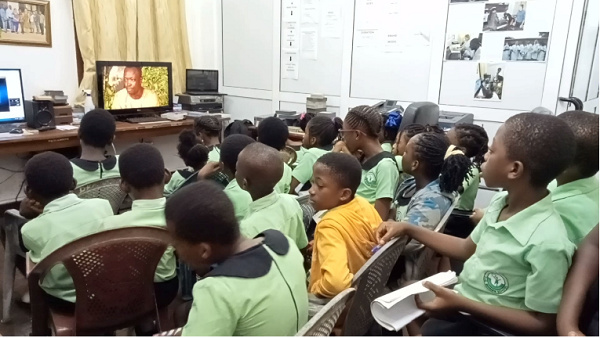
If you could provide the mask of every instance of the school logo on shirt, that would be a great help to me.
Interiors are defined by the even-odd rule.
[[[376,177],[374,173],[370,172],[369,172],[365,175],[364,182],[367,186],[373,187],[376,186]]]
[[[509,286],[508,279],[503,275],[499,273],[495,272],[487,271],[484,275],[483,280],[486,287],[492,292],[496,294],[502,294],[507,290]]]

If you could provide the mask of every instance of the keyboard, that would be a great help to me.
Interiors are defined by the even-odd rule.
[[[169,120],[156,116],[144,116],[142,117],[134,117],[128,118],[127,117],[126,122],[133,123],[152,123],[169,122]]]
[[[17,124],[0,124],[0,133],[7,133],[11,131],[11,130],[16,128],[20,128],[21,127]]]

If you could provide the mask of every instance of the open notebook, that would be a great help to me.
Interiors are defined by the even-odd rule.
[[[371,311],[374,318],[380,325],[390,331],[397,331],[401,329],[413,320],[419,317],[425,312],[417,307],[415,301],[415,295],[418,295],[423,302],[432,301],[435,297],[434,293],[426,288],[422,284],[423,281],[429,281],[437,285],[448,286],[456,283],[458,280],[454,271],[448,271],[437,274],[405,287],[375,299],[371,304]]]

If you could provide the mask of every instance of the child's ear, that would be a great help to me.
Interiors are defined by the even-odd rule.
[[[71,191],[75,190],[77,186],[77,181],[74,177],[73,179],[72,186],[70,188]]]
[[[219,162],[219,165],[220,171],[225,171],[225,166],[223,162]]]
[[[129,185],[130,184],[128,184],[122,179],[121,178],[120,187],[121,191],[122,191],[128,194],[128,192],[129,194],[131,189]]]
[[[171,172],[167,169],[165,167],[164,172],[164,183],[165,185],[169,183],[172,176]]]
[[[202,243],[199,244],[199,251],[198,253],[202,260],[206,262],[209,261],[213,253],[211,252],[213,251],[211,246],[210,245],[210,244],[202,242]]]
[[[352,190],[348,188],[344,188],[341,193],[340,198],[341,201],[346,203],[350,201],[352,199],[353,195]]]
[[[311,137],[309,140],[309,145],[310,143],[311,147],[314,147],[315,146],[317,142],[317,138],[315,137]]]
[[[32,199],[33,192],[27,185],[25,189],[25,194],[28,199]]]
[[[508,178],[512,180],[518,179],[524,176],[524,173],[525,169],[523,163],[519,161],[514,161],[511,165],[511,166],[510,170],[508,174]]]
[[[419,168],[420,164],[421,163],[417,160],[414,160],[411,164],[411,171],[414,172]]]

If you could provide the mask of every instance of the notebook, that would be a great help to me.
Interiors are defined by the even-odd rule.
[[[443,286],[447,286],[455,284],[458,280],[454,271],[448,271],[437,274],[405,287],[375,299],[371,304],[371,311],[374,318],[380,325],[390,331],[398,331],[415,319],[426,312],[418,308],[415,302],[415,295],[418,295],[423,302],[427,302],[432,300],[436,297],[434,293],[422,285],[422,281],[429,281],[435,284]]]

